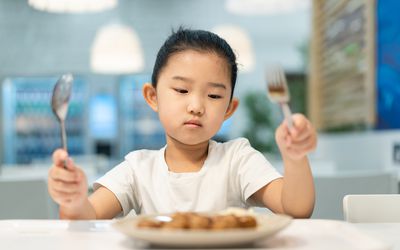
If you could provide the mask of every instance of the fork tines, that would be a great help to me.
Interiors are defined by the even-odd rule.
[[[286,91],[285,90],[284,86],[280,85],[278,85],[268,84],[268,90],[270,93],[271,94],[282,94]]]
[[[268,93],[271,97],[273,96],[280,99],[274,101],[282,101],[286,102],[289,101],[289,94],[287,86],[286,78],[283,69],[279,66],[275,66],[277,67],[274,67],[268,72],[267,77],[267,85]]]

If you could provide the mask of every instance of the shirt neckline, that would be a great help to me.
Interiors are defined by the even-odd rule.
[[[162,167],[162,168],[167,175],[171,177],[180,178],[188,178],[197,176],[202,175],[205,173],[208,168],[209,164],[208,163],[210,160],[213,152],[213,148],[215,147],[216,142],[212,140],[209,140],[208,152],[207,157],[203,164],[203,165],[199,171],[195,172],[188,172],[178,173],[170,171],[165,159],[165,150],[167,146],[166,144],[159,152],[159,157],[158,157],[161,163]]]

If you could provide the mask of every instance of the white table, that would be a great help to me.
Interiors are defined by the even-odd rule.
[[[377,224],[371,223],[354,223],[356,224],[352,224],[357,227],[359,230],[367,235],[386,243],[390,246],[393,246],[392,250],[400,250],[400,223],[375,223]]]
[[[123,250],[147,248],[144,244],[133,240],[114,230],[111,225],[113,221],[73,221],[51,220],[1,220],[0,225],[0,249],[15,250],[39,250],[55,249],[78,250],[82,249],[109,250]],[[246,247],[248,249],[257,249],[261,248],[276,249],[360,249],[366,250],[371,249],[400,249],[400,223],[386,224],[350,224],[345,222],[328,220],[309,220],[294,220],[286,229],[255,245]]]

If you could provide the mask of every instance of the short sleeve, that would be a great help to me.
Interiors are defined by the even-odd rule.
[[[233,164],[237,164],[237,175],[239,186],[240,184],[241,195],[243,202],[247,202],[248,198],[260,189],[272,181],[278,178],[281,178],[282,176],[270,163],[264,156],[262,153],[253,148],[250,144],[248,140],[243,138],[243,139],[238,140],[235,150],[236,151],[234,154],[236,158]]]
[[[103,176],[96,181],[93,186],[95,191],[101,186],[103,186],[111,191],[116,197],[120,203],[123,210],[123,214],[124,216],[130,213],[133,208],[137,212],[140,206],[138,200],[135,187],[135,178],[134,169],[130,165],[128,161],[124,161],[112,169]]]

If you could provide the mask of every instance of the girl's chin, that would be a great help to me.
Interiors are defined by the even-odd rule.
[[[174,141],[179,142],[179,143],[191,146],[194,146],[199,145],[204,143],[208,143],[208,142],[210,138],[189,138],[173,137],[169,137]]]

